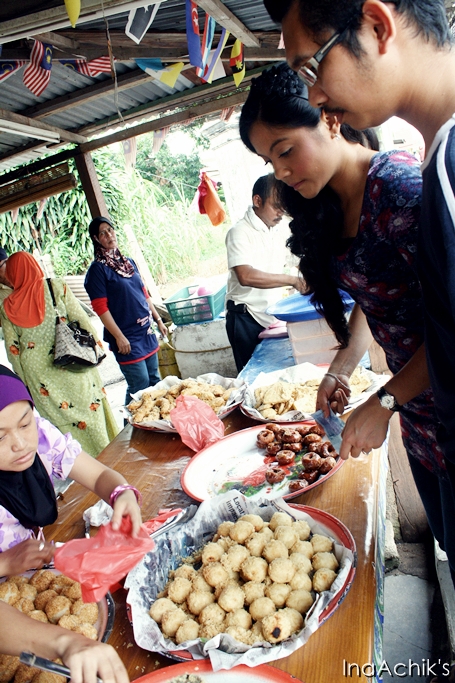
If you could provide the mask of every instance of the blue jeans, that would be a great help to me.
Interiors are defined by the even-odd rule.
[[[134,363],[120,365],[120,368],[127,382],[126,405],[132,400],[130,395],[154,385],[161,380],[158,367],[158,352],[157,352],[145,359]]]

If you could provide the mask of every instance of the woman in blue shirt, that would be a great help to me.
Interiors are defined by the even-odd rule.
[[[90,222],[89,231],[94,247],[95,259],[90,266],[85,279],[85,287],[90,297],[94,311],[99,315],[105,328],[104,336],[115,356],[127,383],[126,403],[130,402],[130,395],[140,390],[156,384],[160,379],[158,367],[158,341],[151,327],[151,316],[157,323],[161,334],[165,336],[167,331],[161,318],[153,305],[151,298],[144,286],[134,261],[122,255],[119,251],[114,227],[109,219],[99,216]]]

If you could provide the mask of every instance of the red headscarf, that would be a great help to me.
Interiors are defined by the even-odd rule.
[[[4,308],[7,316],[11,323],[19,327],[26,328],[36,327],[43,322],[45,315],[44,274],[33,256],[25,252],[18,252],[11,255],[6,262],[6,277],[15,290],[4,301]]]

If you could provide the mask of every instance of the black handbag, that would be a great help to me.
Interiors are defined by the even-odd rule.
[[[61,320],[58,312],[55,298],[50,278],[47,278],[49,288],[53,304],[56,314],[56,323],[54,353],[53,365],[64,367],[69,370],[75,372],[81,372],[97,366],[102,362],[106,356],[103,350],[97,343],[93,335],[88,331],[81,327],[78,321],[74,321],[66,323]]]

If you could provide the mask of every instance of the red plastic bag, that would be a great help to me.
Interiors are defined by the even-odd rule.
[[[182,507],[169,510],[159,510],[159,514],[154,518],[143,523],[143,529],[144,527],[149,535],[150,535],[156,531],[165,523],[168,518],[176,515],[182,511]]]
[[[170,411],[170,417],[173,424],[180,436],[182,440],[188,447],[197,452],[209,445],[216,442],[224,436],[224,425],[210,406],[194,396],[182,395],[177,397],[176,402],[176,407]]]
[[[108,591],[110,587],[124,577],[133,567],[137,565],[144,555],[153,549],[155,543],[149,537],[145,529],[141,527],[138,538],[132,538],[131,533],[131,521],[129,517],[124,517],[119,530],[114,531],[110,523],[101,527],[97,535],[89,539],[75,539],[68,542],[56,550],[54,558],[55,567],[67,576],[81,583],[83,602],[98,602]]]

